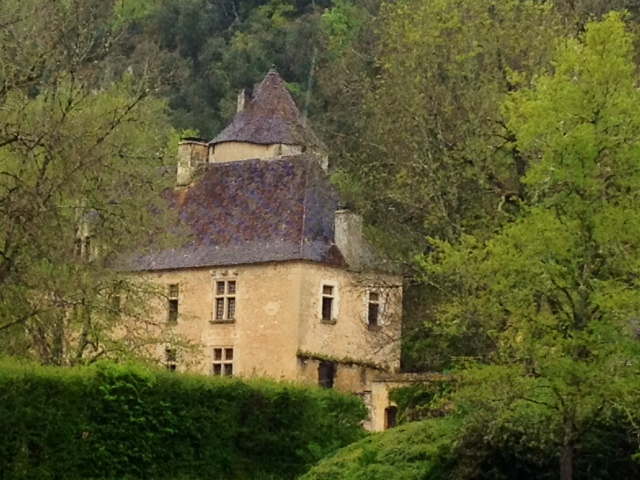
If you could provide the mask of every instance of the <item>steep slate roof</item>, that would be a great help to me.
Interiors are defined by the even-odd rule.
[[[255,87],[251,100],[243,111],[237,113],[231,124],[211,141],[213,145],[224,142],[245,142],[264,145],[275,144],[285,144],[319,148],[323,150],[326,148],[302,117],[284,82],[277,72],[271,70],[261,82]]]
[[[339,266],[345,261],[334,243],[334,214],[338,204],[338,196],[314,155],[305,154],[272,160],[249,160],[208,164],[201,177],[185,190],[168,192],[170,204],[179,209],[180,222],[192,233],[184,247],[136,256],[128,267],[129,270],[158,270],[242,264],[292,260],[305,260]]]

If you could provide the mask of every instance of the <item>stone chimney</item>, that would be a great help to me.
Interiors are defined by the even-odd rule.
[[[346,209],[340,209],[335,212],[334,229],[334,242],[342,254],[348,265],[353,268],[358,269],[365,266],[366,249],[363,234],[363,221],[361,216]]]
[[[238,91],[237,102],[237,111],[238,113],[244,111],[246,102],[247,102],[247,96],[244,88]]]
[[[181,140],[178,149],[177,182],[177,186],[184,186],[189,184],[192,180],[197,168],[207,163],[208,144],[200,139],[186,138]]]

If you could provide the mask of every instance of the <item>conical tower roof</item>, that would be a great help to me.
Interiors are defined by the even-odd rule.
[[[276,71],[272,69],[260,83],[255,87],[251,100],[245,109],[237,113],[229,126],[228,126],[209,143],[214,145],[225,142],[244,142],[263,145],[280,144],[297,145],[325,150],[325,146],[317,137],[301,114],[288,90],[284,81]]]

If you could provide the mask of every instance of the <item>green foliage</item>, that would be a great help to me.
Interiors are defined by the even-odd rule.
[[[373,434],[343,449],[321,462],[301,478],[305,480],[384,480],[389,479],[418,480],[518,480],[525,479],[548,480],[557,479],[557,459],[552,451],[541,444],[532,443],[525,430],[506,424],[502,426],[499,436],[486,437],[486,428],[481,422],[469,423],[467,418],[447,417],[412,422],[385,432]],[[636,478],[640,472],[640,466],[631,459],[637,440],[629,430],[630,426],[622,417],[608,422],[595,422],[576,449],[575,462],[575,480],[606,480],[614,478]]]
[[[498,445],[506,430],[518,435],[520,445],[540,450],[559,459],[560,478],[570,478],[576,450],[596,424],[606,424],[625,417],[634,425],[638,409],[640,344],[635,335],[640,298],[636,281],[640,256],[637,232],[640,227],[640,171],[636,165],[640,147],[640,117],[635,106],[640,99],[633,57],[633,40],[618,14],[610,14],[602,23],[589,23],[583,36],[560,43],[553,72],[536,78],[533,87],[511,94],[504,105],[506,118],[517,139],[517,147],[530,166],[521,180],[526,189],[519,216],[485,240],[468,234],[455,243],[433,240],[436,250],[424,260],[428,281],[455,294],[438,309],[439,326],[451,335],[476,331],[483,335],[473,358],[460,363],[460,388],[454,397],[455,405],[482,426],[484,442]]]
[[[100,357],[146,356],[141,345],[149,343],[151,337],[146,320],[154,290],[147,285],[124,278],[111,269],[113,256],[147,244],[150,236],[163,241],[162,229],[168,219],[160,193],[173,180],[160,173],[175,154],[167,149],[171,132],[165,103],[150,96],[159,83],[152,50],[141,44],[144,53],[128,44],[130,23],[117,15],[110,1],[48,2],[29,0],[1,2],[0,9],[3,27],[0,31],[0,110],[0,219],[0,344],[4,353],[38,358],[41,362],[61,365],[90,362]],[[124,49],[130,50],[127,66],[119,55]],[[118,297],[122,308],[114,308]],[[112,335],[118,328],[121,336]]]
[[[425,479],[434,480],[450,478],[447,474],[451,463],[453,446],[451,433],[456,429],[457,421],[450,418],[410,423],[381,434],[372,434],[366,438],[342,450],[335,455],[323,461],[300,479],[303,480],[386,480],[390,479],[407,480],[420,480]]]
[[[336,0],[332,8],[324,11],[322,15],[322,22],[329,36],[329,42],[328,49],[331,55],[340,56],[344,54],[346,49],[350,47],[352,43],[357,36],[362,25],[363,21],[358,9],[350,0]]]
[[[410,422],[435,417],[439,417],[448,414],[452,408],[449,399],[455,388],[453,379],[442,376],[442,378],[423,382],[417,382],[405,387],[399,387],[391,390],[389,394],[390,399],[395,402],[398,408],[398,417],[400,423]]]
[[[324,456],[360,438],[363,434],[360,424],[365,415],[364,405],[357,398],[322,389],[312,389],[264,381],[243,382],[238,380],[153,372],[137,366],[102,363],[90,368],[62,369],[26,365],[3,361],[0,380],[0,478],[7,479],[155,478],[159,479],[188,478],[257,478],[285,479],[296,477]]]
[[[179,129],[196,128],[206,138],[211,138],[221,130],[235,113],[237,90],[242,89],[250,90],[274,65],[287,81],[300,85],[312,85],[313,69],[317,49],[324,50],[319,9],[329,7],[330,1],[255,0],[238,3],[214,2],[207,0],[163,0],[158,8],[146,18],[140,36],[160,43],[164,68],[177,74],[165,86],[162,93],[168,98],[174,126]],[[301,106],[306,92],[300,91],[297,100]],[[316,102],[310,102],[315,108]]]

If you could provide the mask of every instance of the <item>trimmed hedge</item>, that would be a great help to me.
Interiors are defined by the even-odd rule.
[[[298,476],[323,457],[363,436],[361,424],[366,415],[365,407],[358,398],[328,390],[314,389],[262,380],[245,382],[238,380],[150,371],[141,367],[104,364],[93,367],[70,369],[28,366],[3,360],[0,364],[0,479],[216,479],[290,479]]]

